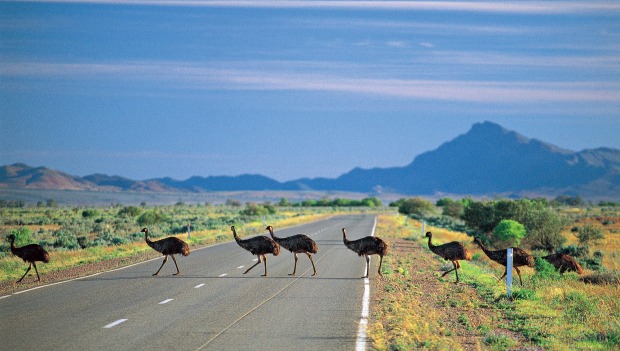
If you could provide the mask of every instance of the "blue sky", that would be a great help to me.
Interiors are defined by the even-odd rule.
[[[521,134],[576,151],[604,146],[620,149],[620,2],[600,1],[507,2],[503,1],[460,2],[272,1],[64,1],[0,2],[0,165],[22,162],[34,166],[45,166],[82,176],[99,172],[139,179],[259,173],[281,181],[307,177],[336,177],[354,168],[405,166],[417,156],[467,132],[475,122],[492,121]]]

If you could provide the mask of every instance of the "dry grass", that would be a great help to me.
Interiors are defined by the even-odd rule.
[[[396,216],[380,215],[376,234],[392,241],[392,250],[384,262],[384,280],[374,280],[373,298],[369,335],[373,340],[373,347],[378,350],[406,350],[417,349],[440,350],[567,350],[620,350],[620,288],[616,285],[595,285],[582,283],[575,273],[560,277],[542,277],[530,268],[523,269],[524,287],[514,286],[514,300],[506,299],[505,284],[496,281],[504,268],[489,261],[483,253],[472,244],[473,262],[464,262],[459,274],[463,283],[453,284],[453,276],[440,277],[440,270],[448,269],[446,262],[430,253],[422,236],[420,223]],[[438,243],[451,241],[472,242],[467,235],[434,228],[426,228],[433,232]]]

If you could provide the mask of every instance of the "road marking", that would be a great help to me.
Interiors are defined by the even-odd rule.
[[[369,278],[364,278],[364,291],[362,301],[362,311],[361,318],[359,323],[357,336],[356,341],[356,351],[365,351],[367,344],[367,338],[366,331],[368,323],[369,312],[369,308],[370,290]],[[375,215],[371,236],[374,236],[376,227],[377,219]],[[365,275],[368,276],[368,266],[365,270]]]
[[[0,299],[6,298],[12,296],[10,295],[6,295],[4,296],[0,296]]]
[[[254,259],[252,260],[254,261],[258,261],[258,258]]]
[[[228,275],[225,273],[221,274],[217,277],[223,277]]]
[[[108,328],[108,329],[116,326],[128,320],[126,319],[120,319],[107,325],[102,328]]]
[[[239,269],[244,268],[243,264],[242,266],[237,267],[237,269]]]
[[[200,284],[194,287],[195,288],[199,288],[205,285],[203,282],[202,284]]]
[[[161,305],[168,303],[174,300],[170,298],[165,300],[164,300],[158,303]]]

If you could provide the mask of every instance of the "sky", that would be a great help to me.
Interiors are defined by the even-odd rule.
[[[463,1],[181,1],[66,1],[0,2],[0,166],[21,162],[35,167],[44,166],[79,176],[101,173],[139,180],[167,177],[183,180],[193,176],[261,174],[280,181],[319,177],[334,178],[355,168],[403,167],[415,158],[468,131],[474,123],[490,121],[521,134],[574,151],[600,147],[620,148],[620,1],[555,1],[551,2]]]

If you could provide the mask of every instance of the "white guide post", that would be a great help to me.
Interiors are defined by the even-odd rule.
[[[422,226],[421,229],[422,233],[421,233],[424,238],[426,232],[425,229],[425,222],[422,222]]]
[[[512,281],[513,259],[513,248],[508,248],[507,251],[507,259],[506,268],[507,272],[506,279],[507,297],[510,298],[512,297]]]
[[[189,222],[187,225],[187,238],[190,239],[191,237],[191,226]]]

